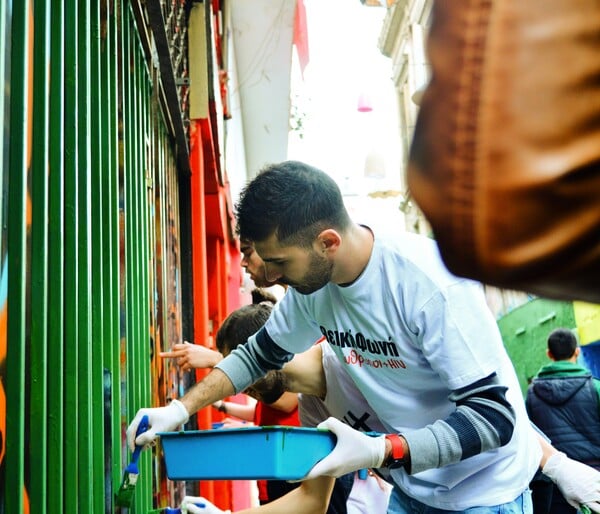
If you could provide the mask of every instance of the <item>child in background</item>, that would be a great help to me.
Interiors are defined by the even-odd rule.
[[[265,396],[257,391],[251,386],[245,390],[246,394],[257,400],[255,405],[244,405],[232,402],[217,401],[213,406],[223,413],[248,421],[252,421],[255,425],[262,426],[284,425],[293,426],[299,426],[298,407],[298,394],[282,391],[274,391],[269,395]],[[217,333],[216,346],[222,357],[226,356],[248,337],[254,333],[266,322],[272,309],[272,303],[266,300],[240,308],[231,314],[224,322]],[[300,484],[280,480],[257,480],[259,492],[259,501],[262,505],[282,496]]]

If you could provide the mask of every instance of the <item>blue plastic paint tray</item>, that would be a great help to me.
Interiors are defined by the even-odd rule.
[[[172,480],[265,479],[293,480],[303,478],[317,462],[330,453],[335,446],[336,436],[328,430],[312,428],[283,426],[265,426],[224,429],[159,433],[163,450],[168,478]]]

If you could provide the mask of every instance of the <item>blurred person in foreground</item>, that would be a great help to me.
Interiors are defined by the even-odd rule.
[[[542,459],[541,449],[531,430],[514,368],[504,349],[497,324],[487,306],[480,284],[451,275],[443,264],[434,240],[408,233],[375,234],[369,227],[350,221],[339,188],[328,174],[302,162],[290,161],[265,167],[243,190],[236,213],[240,238],[250,240],[265,264],[267,280],[289,284],[288,292],[275,308],[266,324],[182,397],[165,407],[140,409],[127,430],[129,446],[150,444],[158,431],[171,430],[185,422],[191,413],[250,385],[271,369],[279,369],[297,353],[305,352],[320,335],[325,336],[335,354],[386,430],[380,437],[370,437],[330,417],[318,426],[332,430],[337,437],[336,448],[307,474],[306,480],[323,475],[336,477],[361,468],[389,468],[393,485],[388,514],[449,511],[466,512],[477,506],[477,512],[532,512],[529,483]],[[135,438],[137,425],[144,414],[150,418],[150,430]],[[576,469],[564,464],[553,475]],[[543,466],[546,475],[551,468],[552,457]]]
[[[407,178],[410,194],[430,222],[446,266],[454,273],[502,288],[526,291],[544,297],[600,303],[600,87],[600,6],[597,0],[489,0],[482,2],[433,0],[426,50],[432,74],[421,100],[410,151]]]

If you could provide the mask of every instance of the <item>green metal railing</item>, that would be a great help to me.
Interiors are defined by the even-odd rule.
[[[29,76],[29,40],[18,36],[26,34],[29,14],[28,2],[20,9],[13,9],[11,21],[11,40],[10,70],[11,84],[9,104],[10,147],[3,150],[9,151],[9,189],[10,207],[7,219],[7,248],[8,254],[6,302],[9,306],[7,323],[5,375],[6,393],[6,438],[4,459],[5,493],[6,512],[24,512],[22,491],[25,472],[25,460],[23,456],[25,441],[26,386],[25,381],[27,276],[24,272],[27,266],[27,216],[28,198],[27,188],[29,163],[27,150],[30,143],[28,133],[30,109],[28,104]]]
[[[8,258],[2,279],[7,281],[6,295],[1,300],[8,328],[0,327],[0,376],[7,407],[0,404],[0,416],[5,416],[0,479],[0,512],[65,513],[115,512],[114,497],[130,455],[124,441],[124,430],[138,408],[164,402],[178,387],[177,373],[168,373],[169,367],[157,361],[157,350],[181,339],[178,176],[171,135],[167,133],[158,99],[158,78],[140,38],[138,20],[128,1],[31,0],[5,3],[0,8],[0,72],[9,84],[0,102],[0,112],[8,137],[0,148],[7,168],[0,171],[8,179],[2,195],[3,259]],[[132,512],[144,513],[165,503],[166,477],[151,452],[145,451],[140,460],[140,473]]]

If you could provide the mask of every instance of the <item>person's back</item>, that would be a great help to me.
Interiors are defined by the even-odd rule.
[[[526,407],[530,418],[550,439],[553,445],[568,456],[600,470],[600,382],[594,379],[588,370],[576,362],[580,352],[575,335],[569,329],[559,328],[549,334],[547,353],[552,362],[542,367],[527,391]],[[559,492],[554,488],[551,512],[576,512],[561,497]]]

